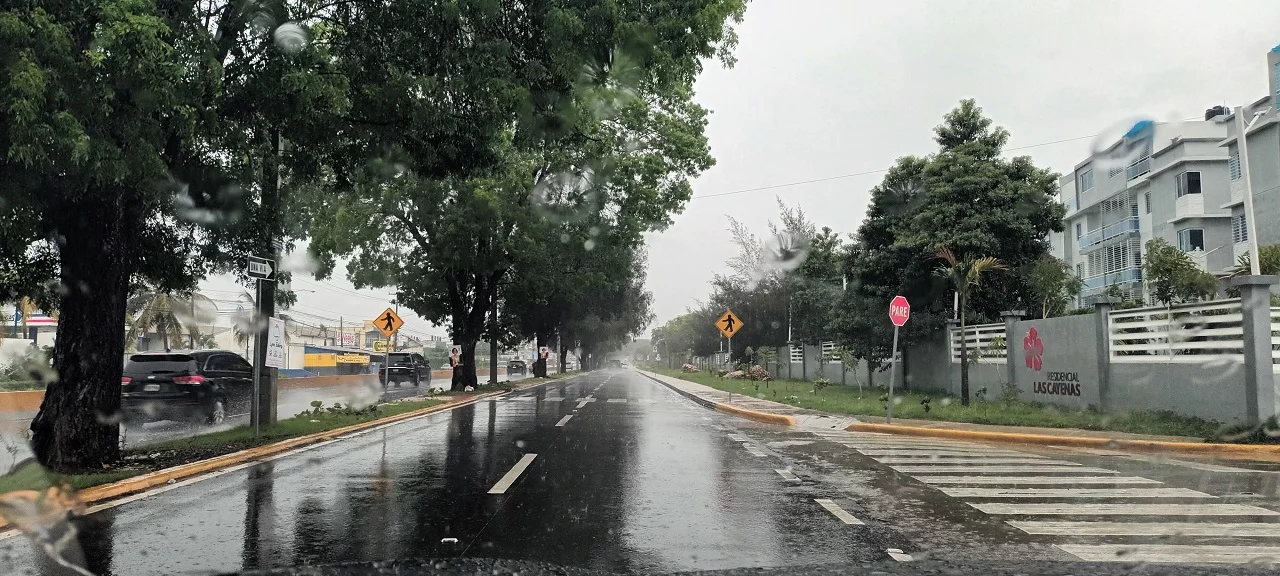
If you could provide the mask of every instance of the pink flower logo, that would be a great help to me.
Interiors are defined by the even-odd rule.
[[[1044,345],[1042,341],[1039,337],[1036,329],[1033,326],[1028,332],[1023,342],[1023,346],[1025,354],[1025,362],[1027,367],[1037,371],[1042,370],[1042,358],[1044,351]]]

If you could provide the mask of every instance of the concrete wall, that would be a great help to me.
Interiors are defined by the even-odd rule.
[[[1240,362],[1219,361],[1205,364],[1169,363],[1111,363],[1111,391],[1107,411],[1150,410],[1167,410],[1187,415],[1228,423],[1243,419],[1245,412],[1245,393],[1243,367]]]
[[[1101,406],[1098,354],[1098,318],[1096,314],[1021,321],[1015,323],[1014,333],[1008,337],[1009,348],[1013,353],[1015,383],[1019,389],[1019,398],[1024,401],[1048,403],[1080,408]],[[1026,361],[1028,354],[1023,350],[1032,328],[1044,349],[1038,369],[1034,361],[1030,367]]]

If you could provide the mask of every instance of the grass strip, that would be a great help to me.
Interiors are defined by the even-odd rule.
[[[1025,426],[1075,429],[1203,438],[1213,437],[1222,427],[1221,423],[1164,411],[1137,411],[1114,413],[1104,413],[1091,409],[1075,409],[1056,405],[997,399],[974,399],[968,407],[961,405],[960,398],[940,393],[899,392],[895,391],[894,417],[898,418],[1010,426]],[[708,373],[683,373],[678,370],[650,367],[650,371],[704,385],[723,391],[774,401],[812,410],[841,414],[884,417],[887,390],[880,387],[867,387],[860,392],[858,387],[834,384],[815,392],[812,381],[776,380],[769,382],[724,379]]]

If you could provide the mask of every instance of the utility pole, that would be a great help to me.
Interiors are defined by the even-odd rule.
[[[1256,220],[1254,216],[1253,195],[1250,172],[1247,143],[1247,132],[1266,109],[1256,113],[1254,119],[1246,123],[1244,118],[1245,106],[1241,106],[1236,109],[1235,120],[1237,135],[1237,146],[1244,185],[1243,195],[1246,226],[1247,243],[1250,260],[1250,275],[1255,276],[1261,275],[1258,249]]]
[[[256,379],[258,385],[256,394],[257,400],[254,410],[260,426],[271,426],[277,422],[278,394],[276,383],[276,369],[265,366],[268,343],[268,319],[275,316],[275,281],[269,282],[257,282],[257,312],[254,317],[256,333],[254,348],[254,365],[261,367]],[[280,228],[280,215],[281,163],[283,140],[280,132],[277,128],[270,131],[272,149],[266,160],[260,203],[262,229],[261,234],[265,244],[261,248],[273,262],[278,262],[282,244],[278,236]]]
[[[490,325],[490,365],[489,383],[495,386],[498,382],[497,376],[498,370],[498,346],[497,342],[498,320],[498,296],[496,286],[493,291],[491,316]]]

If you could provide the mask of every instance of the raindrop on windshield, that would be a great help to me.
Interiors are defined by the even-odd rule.
[[[309,40],[309,35],[306,29],[294,22],[286,22],[275,29],[273,33],[273,38],[278,48],[288,54],[295,54],[304,48],[307,44]]]
[[[1105,130],[1096,137],[1092,145],[1092,156],[1095,169],[1095,180],[1104,176],[1098,172],[1107,171],[1107,177],[1140,165],[1141,161],[1150,156],[1155,134],[1156,122],[1146,118],[1130,118],[1117,123]]]

